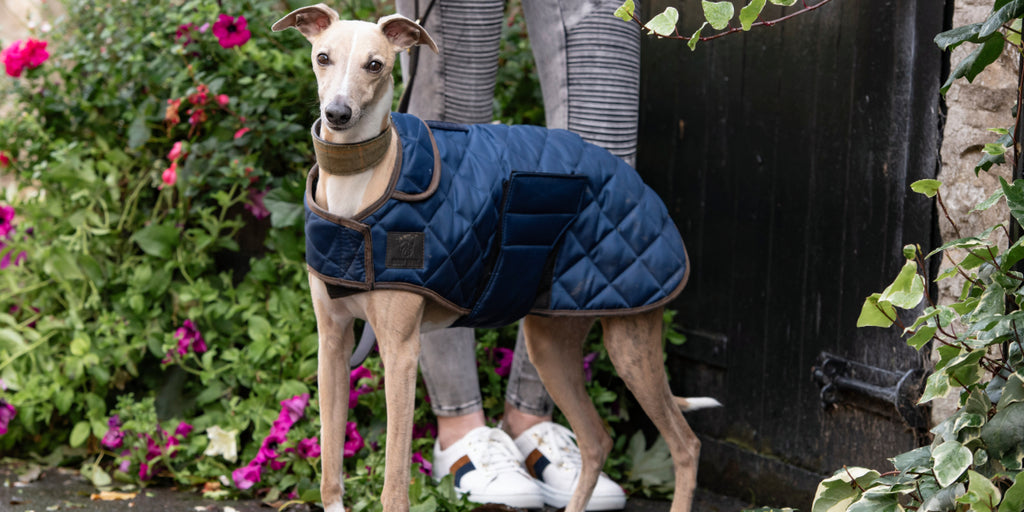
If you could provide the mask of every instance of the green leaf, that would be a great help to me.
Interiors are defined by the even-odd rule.
[[[986,40],[974,51],[958,63],[957,67],[950,74],[947,80],[940,89],[941,94],[945,94],[954,81],[958,78],[966,78],[969,82],[973,82],[974,78],[990,64],[995,61],[1002,52],[1005,42],[1001,35],[997,34],[990,37]]]
[[[1015,18],[1018,18],[1024,15],[1024,0],[1013,0],[994,11],[982,25],[979,30],[978,37],[983,38],[993,35],[1006,23]]]
[[[1002,410],[1014,403],[1024,402],[1024,380],[1018,372],[1010,375],[1003,387],[1002,393],[997,406],[997,410]]]
[[[940,486],[947,487],[955,483],[971,464],[973,460],[973,456],[970,450],[959,443],[955,441],[948,441],[941,444],[933,450],[934,469],[935,477]]]
[[[619,18],[625,21],[632,21],[635,10],[635,5],[633,0],[626,0],[623,4],[615,10],[614,15]]]
[[[753,0],[740,10],[739,19],[743,30],[746,31],[750,30],[753,23],[757,20],[766,4],[766,0]]]
[[[998,512],[1018,512],[1024,509],[1024,479],[1019,472],[1013,484],[1004,493],[1002,502],[998,508]]]
[[[131,237],[146,254],[163,259],[169,259],[180,240],[180,231],[173,226],[166,224],[153,224],[138,231]]]
[[[950,30],[940,33],[934,38],[934,42],[938,45],[941,50],[953,49],[964,42],[975,40],[981,28],[981,22],[970,25],[960,26]]]
[[[984,211],[990,208],[995,205],[998,201],[1004,197],[1003,189],[998,189],[990,196],[984,201],[978,204],[972,209],[970,213]]]
[[[1017,17],[1012,23],[1009,31],[1007,32],[1006,37],[1008,43],[1014,46],[1020,46],[1022,41],[1021,37],[1022,25],[1022,19]]]
[[[971,505],[971,510],[978,512],[993,512],[1001,499],[1001,494],[994,484],[986,477],[972,470],[968,470],[969,480],[968,490],[965,495],[957,499],[957,502]]]
[[[671,35],[676,31],[676,27],[679,17],[678,11],[673,7],[667,7],[664,11],[647,22],[643,27],[650,32],[662,36],[667,36]]]
[[[631,439],[627,451],[627,455],[630,462],[628,472],[630,480],[639,482],[646,486],[655,487],[670,485],[674,480],[671,456],[664,438],[659,436],[649,450],[645,450],[646,442],[642,431],[638,431]]]
[[[917,264],[913,261],[907,261],[894,281],[884,290],[877,302],[885,302],[902,309],[911,309],[915,307],[924,299],[925,279],[917,273]]]
[[[896,312],[894,307],[889,302],[879,302],[880,293],[875,293],[865,299],[860,315],[857,321],[857,327],[877,326],[878,327],[890,327],[893,323],[896,317]]]
[[[935,399],[945,397],[951,390],[947,373],[937,371],[930,375],[926,380],[926,385],[918,404],[923,404]]]
[[[136,109],[134,118],[128,129],[129,138],[128,139],[128,147],[133,150],[137,149],[146,143],[152,134],[147,119],[155,105],[155,101],[150,97]]]
[[[71,447],[78,447],[83,445],[89,437],[91,430],[89,422],[85,421],[78,421],[73,428],[70,435],[69,443]]]
[[[918,329],[913,336],[907,340],[907,344],[917,350],[921,350],[934,336],[937,331],[937,327],[931,326],[925,326]]]
[[[287,227],[299,227],[303,218],[304,208],[301,202],[292,202],[286,197],[286,193],[283,189],[277,188],[272,190],[265,196],[263,201],[266,208],[270,213],[271,225],[276,228]]]
[[[865,488],[879,478],[880,474],[876,471],[859,467],[842,468],[835,472],[833,476],[820,482],[817,488],[813,502],[811,512],[837,512],[846,511],[850,505],[861,497],[860,488]],[[852,483],[856,480],[856,485]]]
[[[918,253],[918,249],[916,245],[912,244],[908,244],[903,247],[902,252],[904,257],[909,260],[915,259]]]
[[[897,471],[901,473],[905,473],[914,469],[930,465],[931,457],[931,446],[924,446],[889,459]]]
[[[791,6],[795,4],[796,0],[770,0],[771,3],[775,5],[784,6]]]
[[[722,30],[728,27],[731,20],[734,17],[735,9],[732,3],[728,1],[713,2],[706,0],[702,0],[702,6],[705,17],[710,25],[716,30]]]
[[[926,195],[928,197],[934,197],[943,183],[941,181],[933,179],[922,179],[911,184],[911,189],[916,192]]]
[[[1015,180],[1012,185],[1008,183],[1000,176],[1000,183],[1012,215],[1020,224],[1024,225],[1024,180]]]
[[[982,429],[981,436],[992,454],[999,456],[1024,443],[1024,403],[1018,402],[1009,405],[1004,409],[998,411],[995,415],[991,417]]]
[[[706,21],[692,34],[687,44],[687,45],[691,51],[694,51],[696,46],[700,39],[702,30],[708,25]]]
[[[861,498],[852,504],[847,510],[847,512],[902,512],[904,509],[898,504],[898,493],[892,491],[888,489],[878,488],[867,489],[862,495]]]
[[[268,341],[270,338],[271,326],[266,318],[259,316],[254,316],[249,319],[247,332],[250,339],[255,342]]]

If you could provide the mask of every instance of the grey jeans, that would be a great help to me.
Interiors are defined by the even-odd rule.
[[[622,21],[612,14],[622,0],[521,0],[539,76],[548,127],[570,129],[588,141],[604,147],[633,165],[635,161],[639,97],[640,35],[635,24]],[[396,0],[397,12],[413,19],[427,18],[422,23],[441,49],[438,56],[421,46],[413,63],[409,53],[402,53],[401,67],[406,71],[416,64],[415,82],[408,99],[408,112],[422,118],[461,123],[486,123],[491,121],[505,0]],[[439,416],[459,416],[483,409],[476,366],[474,330],[456,327],[423,335],[420,364],[434,413]],[[520,411],[540,416],[552,414],[552,403],[527,355],[523,334],[519,331],[505,400]]]

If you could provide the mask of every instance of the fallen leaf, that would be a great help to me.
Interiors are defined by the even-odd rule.
[[[137,495],[137,493],[132,493],[109,491],[101,491],[103,492],[91,494],[89,498],[93,501],[125,501],[134,499]]]

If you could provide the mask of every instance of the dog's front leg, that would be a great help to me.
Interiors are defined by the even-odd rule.
[[[385,512],[404,512],[409,510],[409,489],[412,433],[418,361],[420,350],[420,325],[426,300],[421,296],[409,292],[379,290],[372,293],[366,309],[367,319],[377,336],[385,373],[385,389],[387,416],[384,487],[381,500]]]
[[[310,282],[319,338],[318,367],[318,390],[320,410],[322,455],[321,499],[326,512],[344,512],[342,498],[344,491],[343,457],[348,411],[350,356],[354,347],[353,318],[344,307],[329,298],[322,282],[311,277]]]

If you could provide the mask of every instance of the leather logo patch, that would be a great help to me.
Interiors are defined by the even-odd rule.
[[[386,257],[385,266],[389,268],[410,269],[419,269],[424,267],[424,232],[389,232],[386,241]]]

